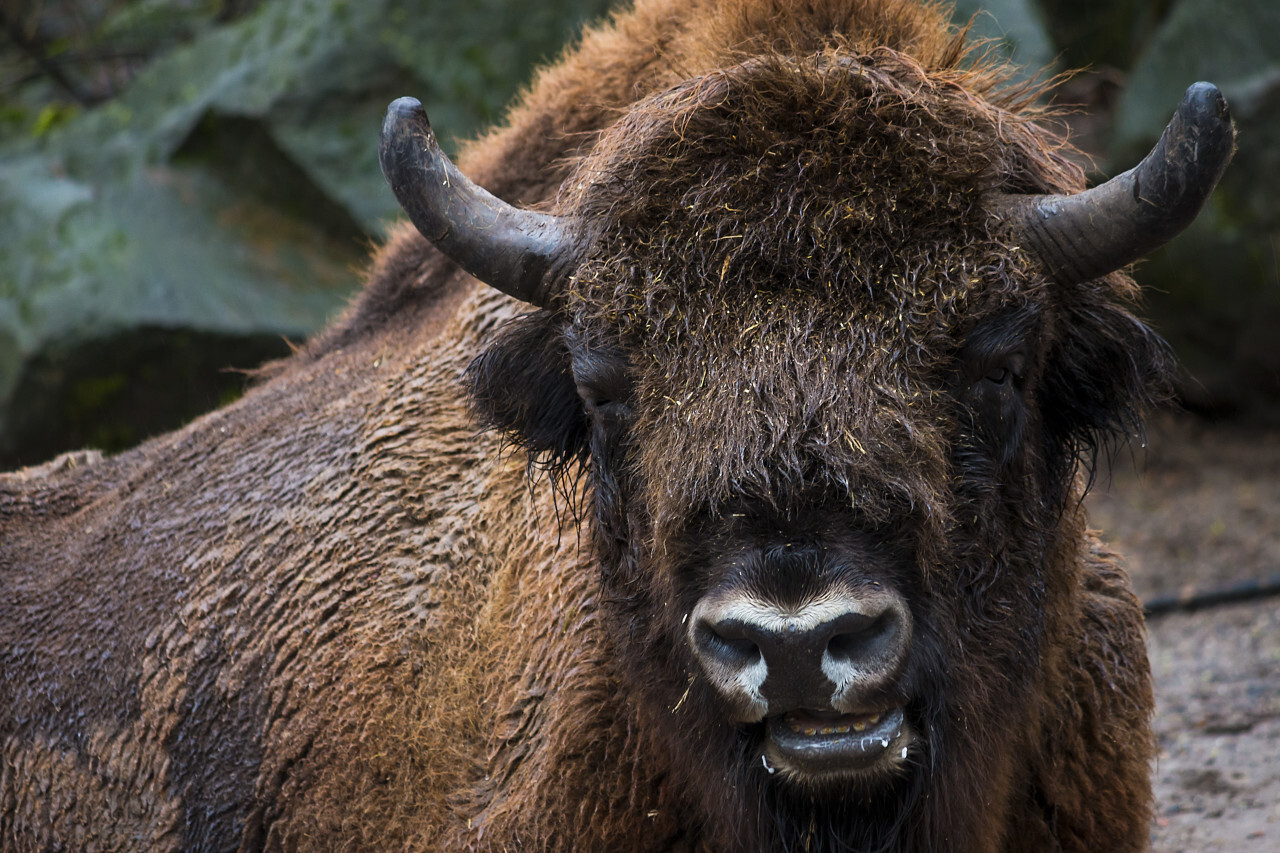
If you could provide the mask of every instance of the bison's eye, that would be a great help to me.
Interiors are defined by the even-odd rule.
[[[582,394],[585,409],[592,414],[599,414],[620,415],[627,414],[630,410],[625,400],[620,400],[601,395],[589,394]]]
[[[580,339],[572,349],[572,370],[576,389],[587,411],[593,414],[625,414],[629,409],[631,387],[627,359],[618,349],[583,346]]]
[[[625,370],[619,369],[605,373],[597,373],[587,377],[578,377],[575,369],[575,384],[586,409],[590,413],[605,412],[620,414],[629,412],[630,386]]]
[[[982,388],[989,389],[993,386],[1006,386],[1011,391],[1022,383],[1027,371],[1028,359],[1025,353],[1021,349],[1013,351],[989,354],[984,357],[969,357],[964,367],[974,390],[980,393]]]
[[[1021,351],[987,353],[985,357],[971,359],[964,367],[967,377],[958,396],[967,413],[966,424],[967,440],[962,443],[972,450],[981,450],[981,455],[994,460],[1002,467],[1010,462],[1016,454],[1026,422],[1025,402],[1023,398],[1028,359]]]

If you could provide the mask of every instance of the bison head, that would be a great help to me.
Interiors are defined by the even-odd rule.
[[[581,472],[621,667],[647,701],[652,727],[667,730],[709,778],[810,799],[833,796],[871,808],[884,793],[919,789],[919,779],[961,754],[980,774],[1026,709],[1055,609],[1066,609],[1080,540],[1075,473],[1083,451],[1134,425],[1138,409],[1160,390],[1167,359],[1161,342],[1127,311],[1135,286],[1119,269],[1184,228],[1207,197],[1231,152],[1231,124],[1216,88],[1193,86],[1155,151],[1134,170],[1092,190],[1026,113],[975,93],[963,74],[927,75],[909,57],[884,49],[870,55],[756,58],[645,98],[603,133],[564,185],[555,215],[511,208],[470,183],[441,155],[418,103],[397,100],[384,124],[383,171],[421,232],[476,277],[540,309],[512,323],[470,369],[479,416],[560,474]]]

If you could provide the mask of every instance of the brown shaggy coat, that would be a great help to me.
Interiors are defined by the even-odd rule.
[[[982,202],[989,192],[1076,191],[1084,182],[1015,95],[999,95],[1000,71],[971,61],[941,7],[895,0],[644,0],[594,29],[535,81],[504,125],[466,150],[462,170],[506,200],[583,215],[603,232],[563,306],[505,325],[528,310],[462,274],[405,226],[375,256],[364,290],[345,317],[234,404],[112,459],[84,453],[0,477],[0,850],[466,850],[689,851],[865,849],[953,851],[1136,850],[1146,846],[1152,701],[1139,607],[1113,557],[1084,527],[1076,453],[1127,424],[1157,382],[1162,350],[1125,309],[1135,289],[1118,273],[1060,294],[989,219]],[[680,613],[663,603],[694,519],[745,496],[786,507],[838,490],[863,522],[910,528],[938,699],[928,710],[937,748],[899,813],[866,819],[856,802],[833,808],[775,794],[763,773],[730,768],[685,659],[663,631]],[[567,376],[560,327],[630,354],[638,442],[624,451],[521,432],[538,414],[507,409],[498,383],[528,393]],[[1029,410],[999,461],[977,462],[982,435],[964,436],[949,389],[961,342],[1002,323],[1031,330]],[[504,440],[525,446],[556,475],[535,479]],[[478,432],[474,409],[499,430]]]

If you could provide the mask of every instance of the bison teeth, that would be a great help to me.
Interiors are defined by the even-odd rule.
[[[863,733],[872,727],[879,725],[884,716],[883,712],[868,715],[859,719],[844,718],[848,722],[832,720],[830,725],[823,725],[818,721],[813,721],[787,716],[786,723],[788,728],[796,734],[803,734],[811,738],[815,735],[827,735],[848,734],[852,731]]]

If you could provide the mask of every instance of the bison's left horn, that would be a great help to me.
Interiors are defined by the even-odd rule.
[[[1155,147],[1136,167],[1092,189],[1073,195],[1007,196],[1001,205],[1003,218],[1012,219],[1025,242],[1059,283],[1077,283],[1104,275],[1138,259],[1172,239],[1193,221],[1225,170],[1234,148],[1234,129],[1226,101],[1217,87],[1204,82],[1191,85]]]
[[[397,199],[422,235],[470,274],[514,298],[545,307],[572,269],[575,256],[573,232],[565,218],[517,208],[499,199],[466,178],[441,150],[420,101],[405,97],[390,103],[381,132],[380,159],[382,171]]]

